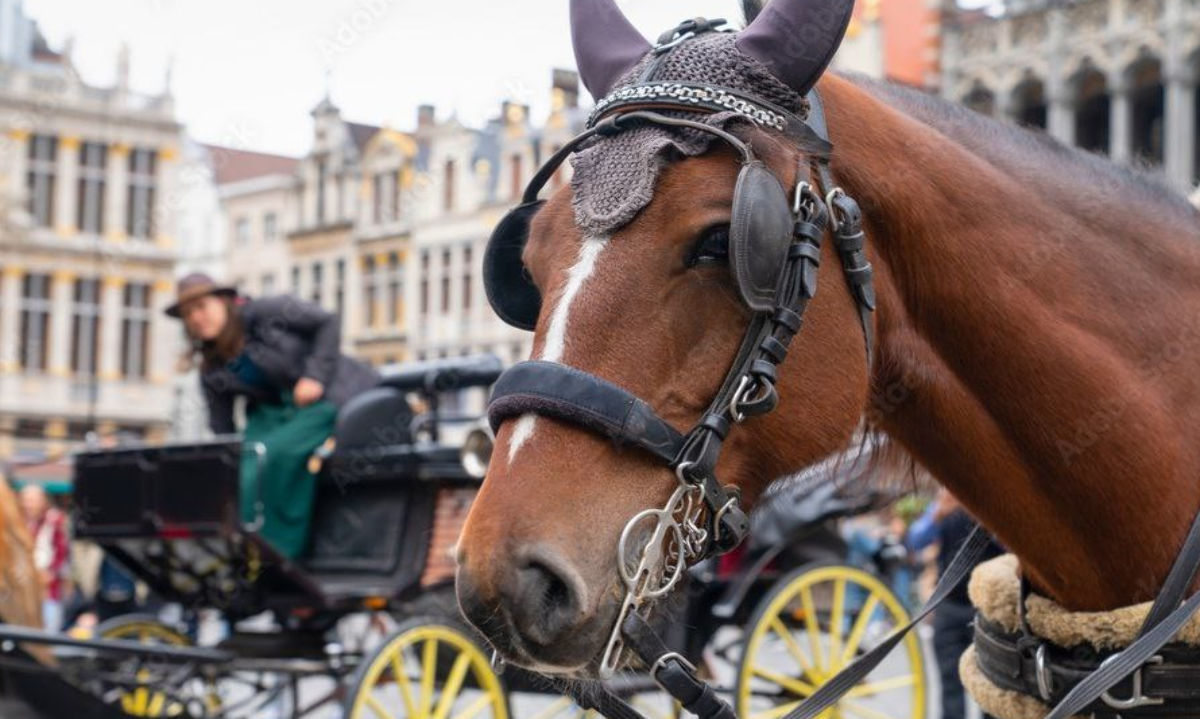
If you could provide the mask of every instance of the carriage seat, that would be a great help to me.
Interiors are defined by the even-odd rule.
[[[344,404],[338,413],[334,433],[337,450],[358,450],[411,444],[414,412],[406,397],[410,391],[428,394],[453,391],[466,388],[492,385],[503,371],[503,365],[497,357],[489,354],[391,365],[383,367],[378,385],[353,397]]]
[[[472,387],[489,386],[497,380],[504,368],[499,358],[491,354],[477,355],[389,365],[382,368],[380,386],[394,388],[405,392],[414,391],[429,393],[447,392]]]

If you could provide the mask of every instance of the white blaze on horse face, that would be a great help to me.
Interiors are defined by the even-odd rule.
[[[582,244],[577,261],[569,270],[566,285],[550,317],[549,326],[545,335],[542,349],[537,359],[550,362],[559,362],[564,354],[570,308],[573,301],[580,291],[584,282],[594,271],[598,256],[607,243],[607,237],[587,237]],[[528,413],[519,418],[514,428],[509,447],[508,460],[511,464],[520,448],[532,436],[536,421],[536,414]]]

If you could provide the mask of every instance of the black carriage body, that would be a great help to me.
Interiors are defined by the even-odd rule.
[[[235,620],[267,609],[329,619],[369,606],[377,608],[406,601],[449,579],[446,571],[428,572],[430,553],[446,553],[434,543],[458,529],[434,527],[448,501],[456,503],[460,521],[480,481],[463,470],[458,448],[414,439],[413,425],[437,423],[437,415],[414,417],[406,396],[408,392],[432,393],[491,383],[502,369],[498,360],[491,357],[456,359],[402,366],[385,375],[379,386],[352,399],[340,410],[335,431],[336,448],[321,459],[309,544],[304,555],[292,561],[280,555],[249,525],[242,524],[239,509],[240,466],[243,454],[254,450],[231,438],[193,444],[136,447],[79,453],[75,459],[76,537],[95,541],[160,596],[196,608],[216,607]]]

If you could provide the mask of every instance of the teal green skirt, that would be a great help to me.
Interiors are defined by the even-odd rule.
[[[253,451],[244,451],[241,468],[241,509],[243,521],[254,522],[256,502],[261,495],[264,513],[260,534],[286,557],[295,558],[303,552],[307,543],[316,488],[316,477],[308,469],[308,461],[313,452],[332,434],[337,412],[336,406],[325,399],[302,408],[294,406],[289,393],[282,404],[256,404],[249,410],[243,437],[247,449],[254,442],[265,444],[266,452],[261,468]]]

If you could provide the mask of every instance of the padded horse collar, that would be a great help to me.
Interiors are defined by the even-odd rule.
[[[822,106],[815,91],[809,94],[809,115],[803,119],[759,99],[711,86],[642,82],[600,100],[587,128],[553,155],[532,178],[519,205],[497,225],[484,256],[485,290],[496,313],[513,326],[534,329],[542,299],[520,263],[531,220],[542,204],[537,195],[562,162],[588,140],[646,124],[694,129],[716,136],[742,157],[730,221],[729,262],[742,299],[752,317],[722,386],[702,416],[686,434],[679,432],[642,400],[606,380],[563,364],[536,360],[518,363],[505,372],[494,386],[488,414],[494,432],[506,420],[532,412],[571,423],[625,445],[638,447],[673,469],[680,482],[666,508],[641,512],[626,526],[617,558],[628,592],[601,663],[601,674],[612,672],[621,661],[625,640],[651,669],[652,676],[691,711],[703,717],[733,719],[732,709],[696,678],[683,658],[665,651],[639,613],[646,600],[664,595],[675,585],[687,565],[735,548],[750,528],[736,488],[722,486],[714,472],[724,441],[735,424],[770,411],[777,405],[777,366],[783,361],[816,289],[822,242],[829,219],[847,280],[858,305],[869,365],[873,338],[870,315],[874,307],[871,269],[863,251],[862,215],[856,203],[835,186],[828,165],[831,151]],[[747,143],[724,129],[675,115],[680,112],[702,114],[731,111],[770,131],[782,132],[804,149],[827,195],[817,193],[804,166],[799,167],[791,199]],[[651,524],[650,540],[632,557],[633,570],[627,572],[627,542],[643,520]],[[681,38],[664,36],[675,47]]]

